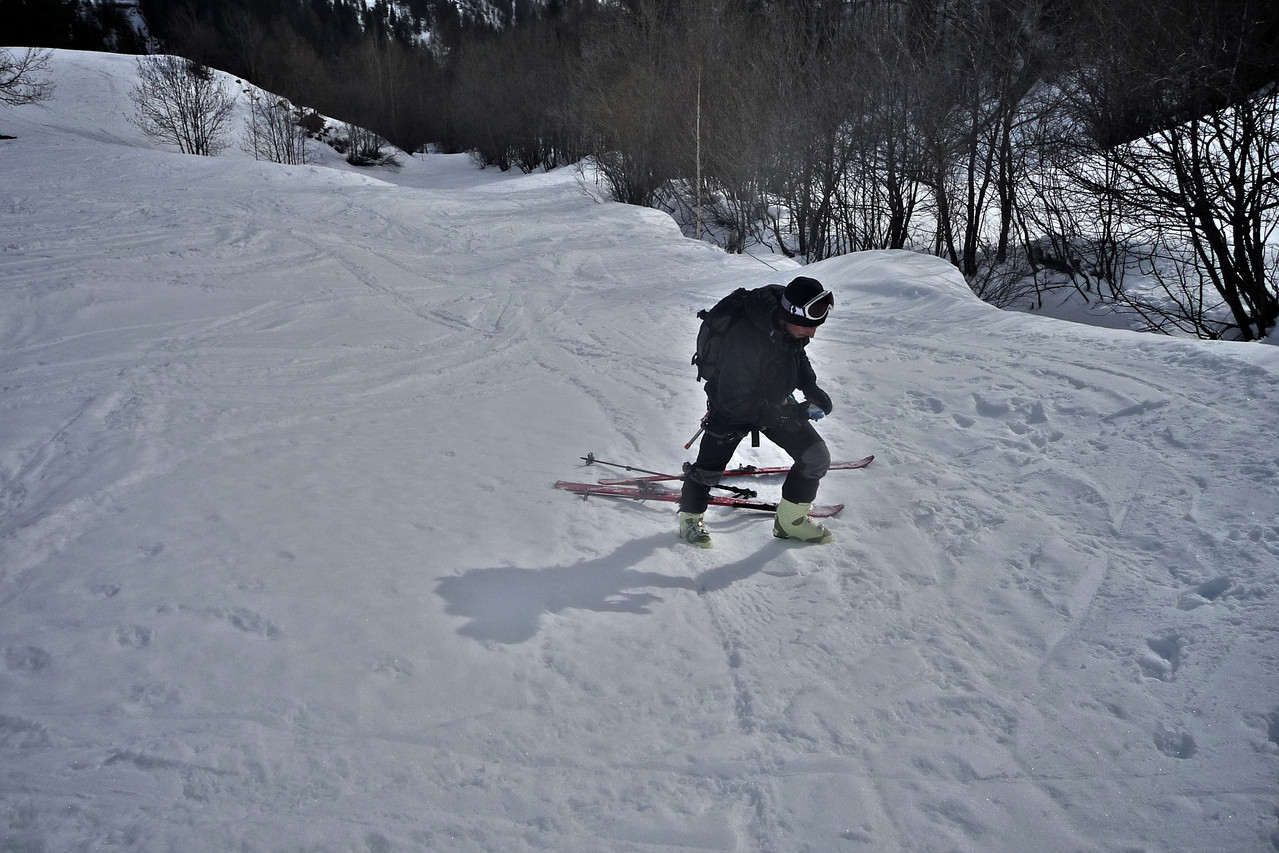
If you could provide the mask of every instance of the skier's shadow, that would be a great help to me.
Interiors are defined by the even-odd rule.
[[[690,579],[634,569],[659,548],[671,547],[671,534],[660,534],[628,542],[611,554],[566,566],[539,568],[501,567],[472,569],[463,574],[440,579],[435,590],[446,602],[445,612],[470,619],[457,633],[479,640],[513,644],[535,637],[543,615],[573,609],[643,614],[663,598],[648,590],[655,588],[704,592],[718,590],[761,571],[776,552],[768,547],[736,563],[719,567]]]

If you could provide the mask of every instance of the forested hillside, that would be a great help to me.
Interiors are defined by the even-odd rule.
[[[9,43],[85,47],[96,37],[106,49],[169,51],[236,74],[321,112],[374,129],[406,151],[434,142],[447,151],[470,151],[485,164],[534,171],[594,158],[614,199],[669,210],[689,235],[708,236],[732,252],[757,246],[810,262],[859,250],[905,248],[937,254],[955,264],[978,295],[997,305],[1038,305],[1059,289],[1120,306],[1151,331],[1251,340],[1267,338],[1279,317],[1279,256],[1273,243],[1279,207],[1279,9],[1247,0],[991,0],[958,4],[935,0],[661,0],[517,2],[306,0],[141,0],[132,18],[146,23],[142,33],[128,31],[121,8],[72,0],[0,0],[0,17],[19,22]]]

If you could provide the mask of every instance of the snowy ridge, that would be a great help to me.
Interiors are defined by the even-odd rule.
[[[466,157],[406,158],[402,170],[357,174],[338,159],[292,168],[254,162],[236,148],[213,160],[157,150],[123,119],[134,70],[129,57],[57,53],[55,101],[1,111],[0,205],[0,828],[0,850],[283,851],[1089,851],[1275,851],[1279,768],[1279,456],[1273,445],[1279,359],[1274,347],[1170,340],[1000,312],[974,299],[953,269],[933,257],[889,252],[848,256],[805,268],[837,291],[837,309],[809,350],[836,410],[818,426],[839,458],[876,454],[873,467],[828,476],[819,500],[846,503],[833,545],[804,547],[774,540],[766,514],[710,512],[711,552],[678,543],[671,506],[580,500],[550,485],[596,475],[577,460],[585,454],[677,471],[703,404],[688,364],[698,310],[735,287],[786,281],[792,274],[688,240],[657,212],[598,202],[574,172],[508,177],[474,170]],[[781,464],[779,452],[764,446],[737,463]]]

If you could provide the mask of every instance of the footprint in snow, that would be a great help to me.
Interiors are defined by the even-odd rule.
[[[26,673],[35,673],[46,669],[52,664],[52,657],[50,653],[36,646],[23,646],[19,647],[8,647],[5,651],[5,664],[11,671]]]
[[[1182,592],[1178,600],[1178,608],[1182,610],[1192,610],[1215,601],[1225,595],[1230,589],[1233,581],[1227,576],[1221,576],[1199,584],[1192,589]]]
[[[1173,681],[1184,657],[1185,640],[1180,636],[1173,633],[1165,636],[1147,640],[1147,650],[1139,656],[1138,662],[1143,674],[1148,677],[1167,682]]]
[[[1188,759],[1194,756],[1197,752],[1198,747],[1192,735],[1175,727],[1161,725],[1154,734],[1154,742],[1157,749],[1163,754],[1173,758],[1182,759]]]
[[[121,626],[116,629],[115,634],[116,641],[121,647],[141,649],[150,645],[153,634],[152,629],[142,626],[133,625],[131,626]]]

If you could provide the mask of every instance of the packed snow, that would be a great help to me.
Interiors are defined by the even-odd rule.
[[[466,156],[404,156],[402,168],[358,173],[325,148],[308,167],[258,163],[234,145],[219,159],[181,155],[147,139],[126,120],[136,69],[131,57],[58,52],[52,102],[1,109],[0,187],[0,849],[7,851],[668,851],[1074,853],[1279,850],[1279,350],[1271,346],[1177,340],[999,311],[974,299],[953,267],[929,256],[891,251],[851,255],[803,268],[835,290],[838,305],[809,352],[836,410],[818,425],[837,459],[877,455],[869,469],[828,474],[818,502],[846,502],[830,546],[775,541],[768,514],[711,509],[709,552],[679,542],[672,504],[573,497],[551,484],[617,475],[580,456],[677,472],[705,404],[689,363],[697,312],[734,288],[789,281],[793,262],[730,255],[683,236],[663,213],[610,203],[579,169],[525,176],[478,170]],[[788,460],[766,442],[736,461],[778,465]],[[766,499],[780,491],[776,476],[757,484]]]

